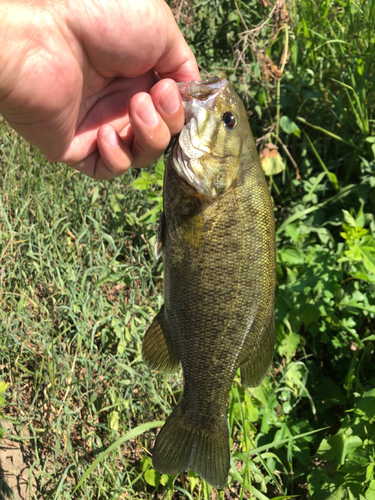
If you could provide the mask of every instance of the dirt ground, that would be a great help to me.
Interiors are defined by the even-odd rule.
[[[3,421],[1,423],[5,431],[4,436],[0,443],[0,500],[32,500],[35,486],[35,481],[33,477],[31,479],[31,485],[32,491],[29,490],[30,453],[25,453],[25,446],[28,441],[12,439],[12,435],[22,437],[15,434],[11,423]]]

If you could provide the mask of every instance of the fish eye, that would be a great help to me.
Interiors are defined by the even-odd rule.
[[[227,128],[228,128],[232,129],[236,127],[237,123],[237,117],[231,112],[225,112],[222,116],[222,120]]]

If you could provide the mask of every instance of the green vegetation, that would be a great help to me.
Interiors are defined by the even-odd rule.
[[[3,382],[0,381],[0,410],[1,410],[2,405],[5,403],[5,399],[3,394],[5,391],[8,385],[7,383]],[[4,430],[0,422],[0,443],[4,433]],[[4,417],[0,411],[0,418],[2,418]]]
[[[97,183],[61,165],[47,164],[41,155],[0,122],[0,317],[0,380],[9,383],[0,411],[13,425],[12,435],[24,445],[31,477],[35,477],[37,489],[29,498],[58,499],[177,499],[242,498],[270,499],[295,498],[375,500],[375,133],[375,34],[375,2],[362,0],[288,1],[285,9],[273,0],[178,0],[171,3],[177,19],[205,74],[224,69],[244,100],[268,176],[277,225],[278,275],[275,360],[270,374],[257,389],[243,390],[238,377],[232,386],[228,408],[233,461],[227,489],[218,494],[192,473],[175,477],[162,476],[152,469],[150,452],[156,428],[176,404],[181,392],[181,378],[150,372],[142,364],[140,350],[142,335],[162,302],[163,264],[152,257],[160,204],[162,163],[141,173],[135,171],[113,181]]]

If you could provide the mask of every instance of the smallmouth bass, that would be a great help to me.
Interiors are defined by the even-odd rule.
[[[182,364],[184,385],[182,397],[158,435],[153,449],[153,466],[160,473],[177,474],[182,471],[193,470],[215,488],[222,489],[226,484],[230,463],[229,437],[226,413],[228,395],[234,376],[240,366],[242,385],[254,387],[260,384],[272,361],[275,331],[274,298],[276,267],[274,218],[272,203],[243,104],[223,73],[200,82],[194,81],[178,84],[184,105],[186,124],[175,142],[167,164],[164,181],[164,210],[156,244],[156,253],[164,255],[164,304],[147,331],[143,340],[142,353],[145,364],[152,369],[175,373]]]

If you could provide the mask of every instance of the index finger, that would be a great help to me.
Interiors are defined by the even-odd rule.
[[[168,11],[167,15],[171,17],[168,27],[168,38],[165,50],[158,61],[154,68],[162,78],[170,78],[178,82],[194,80],[200,80],[200,77],[197,63],[193,53],[183,36],[175,20],[171,10],[165,2],[161,0]]]

